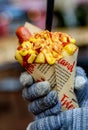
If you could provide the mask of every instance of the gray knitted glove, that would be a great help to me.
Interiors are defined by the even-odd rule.
[[[61,112],[61,104],[58,98],[57,93],[56,91],[50,91],[50,87],[48,82],[47,81],[43,82],[41,82],[33,84],[33,79],[32,82],[30,80],[25,80],[26,78],[29,79],[24,75],[26,75],[25,73],[20,76],[20,80],[23,85],[24,81],[28,81],[24,83],[26,84],[24,85],[28,84],[31,86],[29,87],[24,89],[23,92],[23,97],[30,101],[30,106],[27,108],[36,116],[35,121],[28,125],[28,126],[27,130],[64,130],[87,130],[88,128],[87,122],[88,118],[88,111],[87,107],[88,103],[88,86],[87,88],[88,83],[87,80],[86,75],[83,69],[79,67],[77,67],[75,82],[75,92],[77,96],[78,101],[80,108],[77,108],[63,112]],[[30,81],[30,83],[28,82]],[[29,76],[30,78],[30,75]]]

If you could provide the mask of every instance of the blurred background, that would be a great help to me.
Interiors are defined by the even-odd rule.
[[[17,38],[15,35],[15,31],[18,26],[23,25],[26,21],[31,23],[43,29],[45,29],[46,16],[46,6],[47,0],[0,0],[0,130],[17,130],[22,129],[20,130],[25,130],[28,123],[32,121],[33,119],[33,115],[29,112],[28,111],[28,107],[27,109],[28,102],[23,99],[22,96],[22,89],[23,89],[19,81],[19,78],[20,74],[25,70],[17,62],[14,57],[15,51],[17,47],[17,42],[18,44]],[[58,31],[65,32],[69,34],[77,40],[77,44],[79,48],[79,51],[77,65],[81,66],[86,70],[87,76],[88,74],[88,0],[55,0],[53,21],[52,30],[53,31]]]

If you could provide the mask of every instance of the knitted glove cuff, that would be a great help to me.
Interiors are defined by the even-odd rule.
[[[27,130],[57,130],[61,129],[62,130],[62,129],[67,130],[87,130],[88,128],[87,122],[88,120],[88,108],[75,108],[77,109],[70,110],[63,112],[60,114],[56,116],[49,116],[45,118],[40,119],[35,121],[30,124],[29,125],[27,128]]]

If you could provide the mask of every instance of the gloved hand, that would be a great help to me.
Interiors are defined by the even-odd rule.
[[[87,130],[88,128],[87,119],[88,121],[88,85],[88,81],[85,73],[83,69],[79,67],[78,66],[76,70],[75,85],[75,93],[76,93],[79,105],[79,108],[72,109],[64,112],[61,112],[61,104],[58,98],[57,93],[56,91],[50,91],[50,86],[48,82],[47,81],[43,82],[35,83],[33,85],[33,80],[31,76],[28,74],[24,72],[20,77],[20,81],[24,86],[26,85],[30,87],[24,89],[23,92],[23,97],[29,101],[30,101],[28,108],[35,116],[35,121],[29,124],[27,128],[27,130],[64,130]]]

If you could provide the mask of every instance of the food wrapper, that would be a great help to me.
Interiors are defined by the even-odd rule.
[[[58,92],[58,96],[61,102],[62,106],[62,111],[64,111],[70,109],[74,109],[72,108],[78,107],[78,105],[76,97],[74,91],[74,84],[75,72],[77,59],[78,49],[77,49],[73,55],[70,55],[63,58],[61,58],[57,61],[56,62],[56,63],[52,65],[46,64],[48,63],[44,64],[40,64],[34,63],[28,64],[25,66],[25,70],[26,69],[28,73],[32,75],[35,81],[36,82],[43,81],[48,80],[51,86],[51,90],[55,89]],[[42,30],[28,23],[26,23],[25,26],[26,27],[28,28],[31,33],[32,31],[32,33],[41,31]]]

